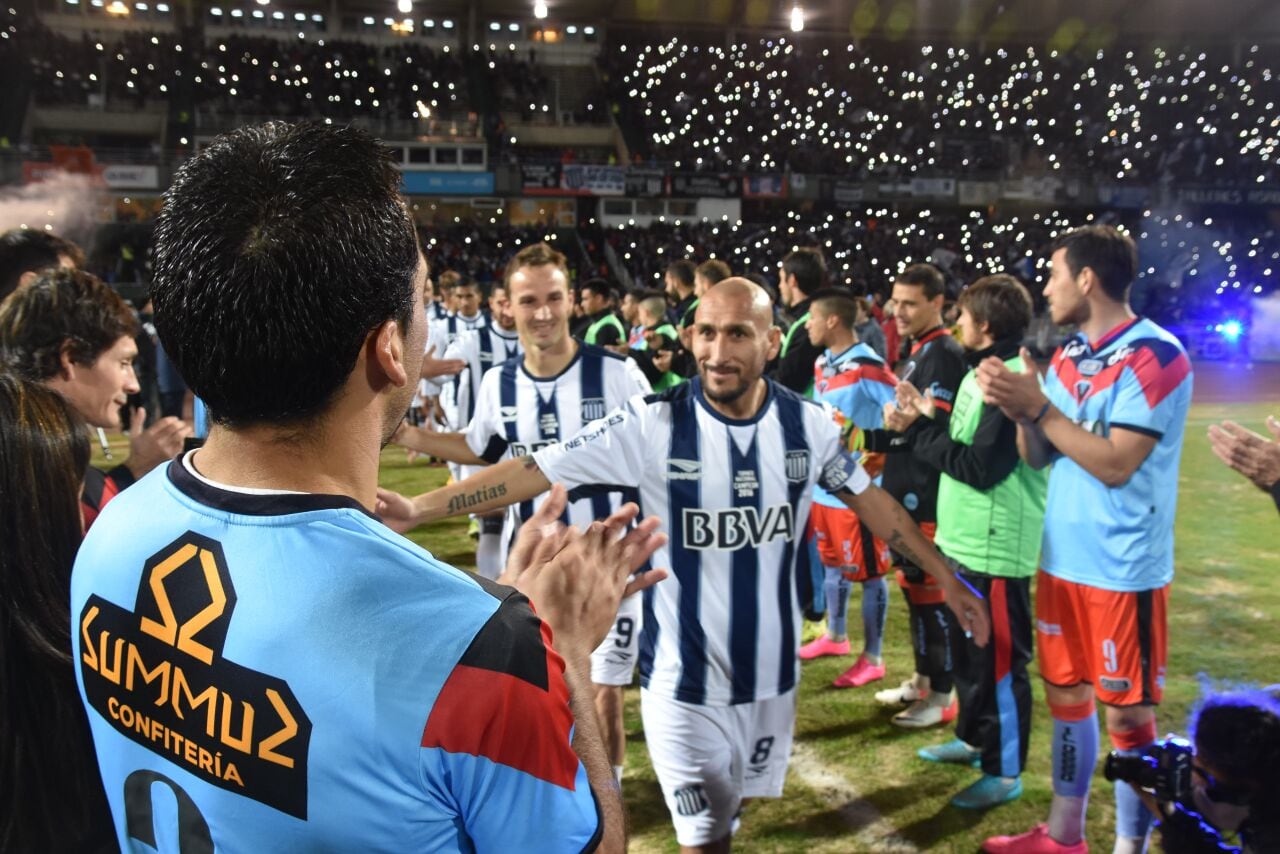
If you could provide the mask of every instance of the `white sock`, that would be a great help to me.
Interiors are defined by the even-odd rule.
[[[1074,845],[1083,839],[1087,798],[1059,795],[1055,794],[1052,799],[1048,824],[1050,837],[1061,844]]]
[[[1117,836],[1115,842],[1113,850],[1113,854],[1144,854],[1146,848],[1147,838],[1125,837]]]
[[[478,541],[476,553],[476,565],[478,574],[491,580],[496,580],[502,571],[501,550],[501,533],[486,533],[482,531]]]
[[[620,765],[614,765],[613,768],[617,782],[620,785],[622,781],[624,766]]]

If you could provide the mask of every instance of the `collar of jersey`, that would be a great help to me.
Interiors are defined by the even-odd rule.
[[[1080,338],[1089,348],[1091,352],[1099,352],[1117,340],[1143,319],[1139,315],[1120,324],[1102,335],[1096,344],[1087,340],[1083,333],[1078,333]]]
[[[538,383],[554,382],[567,373],[582,357],[584,350],[590,346],[579,340],[575,339],[577,343],[577,351],[571,360],[556,375],[545,377],[538,377],[531,374],[528,370],[523,358],[521,358],[519,366],[521,371],[533,382]]]
[[[689,381],[693,384],[693,392],[697,401],[709,415],[729,426],[749,426],[755,424],[765,415],[772,404],[775,396],[774,383],[766,378],[766,397],[758,410],[752,417],[745,419],[733,419],[719,412],[706,400],[699,376]]]
[[[857,351],[860,347],[864,347],[868,350],[870,355],[875,355],[873,350],[862,342],[857,342],[839,353],[835,355],[831,355],[829,349],[827,352],[828,356],[827,361],[828,365],[832,366],[836,366],[858,355]]]
[[[347,496],[311,493],[272,492],[268,493],[246,492],[199,477],[184,466],[183,457],[171,461],[167,469],[168,479],[176,489],[201,505],[232,514],[255,516],[276,516],[325,510],[349,509],[358,511],[371,518],[379,518],[354,499]]]

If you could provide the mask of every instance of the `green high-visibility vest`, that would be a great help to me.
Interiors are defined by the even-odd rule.
[[[995,576],[1017,578],[1033,576],[1038,566],[1047,494],[1048,469],[1035,470],[1020,459],[1012,473],[991,489],[979,490],[942,473],[938,488],[936,545],[948,556],[972,570]],[[985,405],[976,380],[976,370],[970,370],[959,385],[949,423],[949,436],[958,444],[971,445]],[[1015,373],[1025,369],[1019,355],[1004,362]]]
[[[617,330],[619,343],[626,343],[627,335],[623,325],[613,313],[609,312],[589,326],[584,336],[584,343],[594,345],[599,334],[605,327],[612,326]]]

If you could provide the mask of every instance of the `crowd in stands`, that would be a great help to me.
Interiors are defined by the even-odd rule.
[[[794,171],[891,180],[923,175],[999,177],[1005,174],[1081,176],[1128,184],[1201,184],[1266,185],[1280,179],[1280,139],[1272,109],[1280,99],[1275,47],[1208,48],[1114,47],[1096,51],[1038,46],[977,48],[877,43],[861,45],[821,36],[745,39],[728,46],[685,36],[662,39],[617,33],[598,58],[600,74],[636,158],[685,170]],[[469,89],[468,60],[494,96],[492,107],[527,122],[546,118],[552,108],[549,78],[535,57],[513,49],[471,52],[406,43],[385,46],[326,39],[286,41],[258,36],[212,37],[202,45],[177,42],[172,34],[139,32],[73,38],[18,19],[21,37],[0,43],[0,50],[21,50],[29,60],[38,103],[85,104],[99,97],[125,104],[168,98],[189,86],[197,108],[240,115],[417,118],[419,101],[434,111],[483,110],[483,98]],[[586,99],[598,115],[606,110],[603,96]]]
[[[803,38],[749,39],[727,46],[682,37],[657,40],[615,39],[600,61],[614,100],[644,133],[637,154],[685,169],[821,172],[887,178],[929,174],[998,174],[1007,166],[1018,163],[1026,172],[1054,174],[1088,173],[1126,184],[1167,181],[1273,183],[1278,175],[1274,105],[1280,98],[1276,49],[1251,46],[1236,54],[1227,49],[1112,48],[1091,53],[1035,47],[976,48],[887,44],[860,45],[808,36]]]

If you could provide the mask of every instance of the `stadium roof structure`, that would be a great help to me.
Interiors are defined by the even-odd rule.
[[[546,0],[549,22],[667,28],[724,28],[787,31],[794,6],[802,8],[806,31],[877,39],[1034,42],[1047,43],[1055,37],[1077,43],[1105,45],[1115,40],[1160,42],[1171,46],[1209,42],[1230,44],[1280,40],[1280,4],[1274,0],[797,0],[555,0]],[[418,0],[415,10],[439,16],[452,15],[464,21],[473,9],[479,20],[531,20],[535,0]],[[341,0],[343,8],[384,10],[394,5],[390,0]]]

